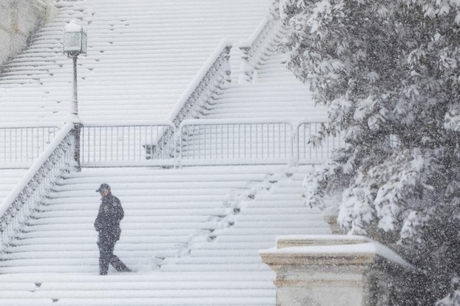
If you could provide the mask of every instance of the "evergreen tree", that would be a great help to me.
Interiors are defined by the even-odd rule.
[[[342,193],[337,208],[339,225],[347,233],[367,235],[393,247],[409,261],[426,272],[428,279],[424,289],[430,297],[424,297],[414,305],[432,304],[447,293],[451,277],[460,274],[460,149],[459,145],[460,113],[459,93],[460,87],[460,0],[282,0],[280,6],[281,21],[290,28],[290,34],[283,41],[280,47],[289,53],[288,66],[300,80],[309,84],[317,103],[327,105],[329,121],[318,136],[319,143],[324,136],[342,131],[345,135],[346,146],[337,152],[328,164],[308,178],[307,204],[325,209],[325,197],[336,192]]]

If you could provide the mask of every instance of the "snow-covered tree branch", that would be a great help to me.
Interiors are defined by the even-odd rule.
[[[341,200],[338,204],[339,222],[345,232],[368,235],[398,249],[409,261],[429,272],[430,283],[427,288],[433,299],[430,303],[446,294],[451,276],[460,274],[459,248],[460,244],[460,151],[459,143],[460,115],[459,91],[460,87],[460,0],[281,0],[281,20],[292,30],[280,46],[290,55],[288,66],[300,80],[310,85],[317,103],[327,105],[329,122],[318,137],[344,130],[347,147],[338,152],[330,163],[307,179],[310,184],[306,194],[307,204],[324,208],[324,196],[336,192],[341,192]]]

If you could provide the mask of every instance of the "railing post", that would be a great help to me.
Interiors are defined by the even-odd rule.
[[[80,123],[74,123],[74,127],[71,133],[73,135],[74,143],[74,152],[75,170],[78,172],[82,171],[81,170],[81,140],[80,142],[81,136],[82,124]]]
[[[300,156],[299,147],[299,131],[300,123],[297,123],[295,127],[291,125],[291,132],[292,130],[291,139],[291,154],[292,158],[291,163],[294,165],[298,165]]]

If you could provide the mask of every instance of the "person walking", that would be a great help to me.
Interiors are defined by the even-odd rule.
[[[120,227],[120,222],[124,216],[124,212],[120,200],[111,194],[111,188],[108,184],[104,183],[95,191],[100,193],[101,197],[101,202],[98,214],[94,224],[95,229],[99,233],[97,245],[98,245],[100,253],[99,262],[100,275],[106,275],[108,272],[109,263],[119,272],[132,272],[117,256],[113,254],[116,242],[120,239],[121,230]]]

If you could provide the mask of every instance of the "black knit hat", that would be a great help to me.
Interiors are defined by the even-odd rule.
[[[112,188],[106,183],[104,183],[100,185],[99,189],[96,190],[96,192],[100,192],[104,190],[109,190]]]

